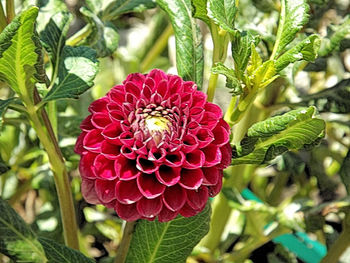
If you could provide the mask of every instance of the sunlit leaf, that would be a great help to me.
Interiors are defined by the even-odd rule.
[[[208,204],[205,209],[199,214],[195,216],[187,218],[180,216],[170,222],[160,223],[157,220],[153,221],[142,220],[137,223],[130,247],[129,252],[127,256],[126,263],[162,263],[185,262],[194,247],[204,236],[209,231],[210,207]]]
[[[197,24],[192,14],[191,0],[172,0],[174,1],[156,0],[157,4],[168,14],[175,33],[176,45],[176,65],[178,74],[186,80],[194,81],[200,88],[202,84],[203,74],[203,48],[201,35]]]
[[[194,10],[194,17],[200,19],[209,25],[210,25],[210,19],[207,14],[207,0],[194,0],[190,1],[192,2]]]
[[[207,8],[208,12],[208,16],[219,26],[223,29],[230,33],[234,34],[235,30],[234,29],[234,22],[237,11],[236,5],[236,1],[234,0],[208,0]]]
[[[239,95],[243,92],[242,87],[240,82],[237,78],[233,69],[231,69],[227,68],[224,64],[220,63],[218,63],[212,68],[212,72],[217,74],[221,74],[225,76],[226,78],[226,87],[229,89],[233,96],[235,96]]]
[[[235,146],[232,163],[233,165],[242,164],[262,164],[289,150],[296,150],[304,148],[309,148],[315,145],[324,137],[325,123],[323,120],[315,117],[315,107],[309,107],[290,111],[280,116],[272,117],[264,121],[259,122],[250,127],[245,138],[241,142],[241,146]]]
[[[6,255],[12,259],[16,262],[41,263],[48,262],[43,248],[33,231],[29,228],[23,220],[7,203],[7,202],[0,198],[0,243],[0,252]]]

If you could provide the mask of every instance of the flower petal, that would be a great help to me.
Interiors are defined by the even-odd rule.
[[[204,167],[210,167],[219,164],[222,158],[222,155],[220,150],[218,146],[211,144],[210,145],[202,149],[201,149],[205,155],[205,160]]]
[[[116,202],[114,208],[119,217],[127,221],[133,221],[137,220],[141,218],[141,216],[138,212],[136,208],[136,204],[130,204],[126,205],[118,202]]]
[[[118,145],[112,144],[107,141],[103,141],[101,147],[101,153],[108,159],[113,160],[117,159],[121,152],[121,147]]]
[[[134,203],[140,200],[143,196],[139,190],[137,185],[136,180],[132,180],[128,181],[118,181],[115,187],[115,195],[118,201],[121,203],[125,204],[129,204]]]
[[[182,168],[181,173],[180,185],[187,189],[194,190],[198,189],[201,185],[203,180],[203,173],[201,169],[187,170],[189,169],[183,169]]]
[[[92,168],[93,168],[92,164],[93,164],[95,159],[97,156],[97,154],[89,152],[85,153],[87,154],[82,155],[79,165],[80,176],[81,174],[82,178],[85,178],[92,179],[96,179],[96,176]]]
[[[185,198],[187,197],[186,192],[180,185],[176,185],[171,187],[166,188],[166,189],[163,195],[163,201],[164,205],[170,210],[173,211],[177,211],[181,209],[184,204],[185,204],[187,199]]]
[[[180,174],[181,168],[179,167],[173,167],[165,165],[161,165],[157,171],[155,173],[157,178],[159,182],[167,186],[171,186],[176,184],[179,182],[180,178]]]
[[[220,180],[221,180],[223,171],[215,166],[214,167],[210,167],[202,168],[203,174],[204,176],[203,181],[203,185],[211,186],[217,184],[219,179]]]
[[[180,151],[175,152],[169,153],[166,155],[165,164],[171,167],[178,167],[182,165],[184,161],[185,157],[183,153]]]
[[[144,173],[151,174],[157,170],[158,170],[158,167],[155,162],[151,161],[140,156],[137,157],[136,165],[137,169],[143,172]]]
[[[84,178],[82,178],[81,189],[82,194],[86,202],[90,203],[91,204],[96,204],[100,203],[100,201],[95,190],[95,180],[91,180]]]
[[[143,196],[149,199],[153,199],[163,194],[166,187],[166,186],[159,183],[155,176],[155,174],[141,174],[141,175],[137,177],[137,184],[141,193],[143,194]]]
[[[173,220],[178,215],[178,211],[174,212],[168,209],[164,206],[163,207],[161,211],[158,215],[158,221],[161,222],[167,222]]]
[[[196,190],[188,190],[186,191],[187,197],[187,204],[192,208],[195,210],[202,210],[207,202],[209,193],[208,192],[208,188],[205,186],[203,186]]]
[[[116,179],[118,175],[115,172],[114,165],[114,161],[112,160],[107,159],[104,155],[100,154],[95,159],[93,164],[94,168],[94,171],[97,177],[102,178],[100,179],[112,180]]]
[[[203,152],[199,150],[195,150],[191,152],[186,154],[185,160],[183,166],[184,168],[193,169],[202,167],[205,162],[205,156]]]
[[[88,132],[84,138],[83,141],[84,148],[90,151],[95,152],[100,152],[100,148],[103,140],[104,140],[103,136],[101,135],[101,131],[97,129],[96,129]]]
[[[120,156],[115,162],[114,168],[120,180],[125,180],[123,181],[131,180],[135,179],[137,177],[141,174],[140,171],[137,170],[136,165],[136,161],[134,160],[127,159],[126,157],[122,156]]]
[[[162,209],[163,205],[161,199],[162,198],[158,198],[152,199],[142,198],[141,200],[137,202],[136,206],[137,210],[141,216],[148,218],[152,218],[158,215],[159,213]]]
[[[116,199],[115,194],[115,181],[103,180],[98,179],[96,180],[95,181],[95,190],[98,197],[103,203],[108,203]]]

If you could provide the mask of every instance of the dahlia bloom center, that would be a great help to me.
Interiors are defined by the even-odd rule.
[[[95,204],[100,203],[115,209],[120,218],[130,221],[140,219],[154,220],[156,218],[162,222],[171,220],[179,214],[186,217],[192,216],[203,210],[210,195],[214,196],[221,190],[223,171],[231,162],[231,148],[229,143],[230,127],[222,118],[222,110],[216,105],[206,101],[206,95],[196,89],[195,83],[183,80],[177,76],[167,74],[160,70],[153,70],[148,74],[130,74],[122,85],[118,85],[111,89],[106,96],[93,102],[89,108],[90,114],[81,124],[82,132],[77,141],[75,151],[82,156],[79,167],[82,179],[82,193],[86,201]]]

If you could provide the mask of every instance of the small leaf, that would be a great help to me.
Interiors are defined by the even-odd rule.
[[[44,98],[43,101],[48,101],[65,98],[77,98],[88,89],[93,85],[93,81],[97,73],[98,69],[98,62],[96,59],[96,53],[93,49],[83,46],[79,47],[75,47],[65,46],[63,49],[58,72],[58,83],[53,86],[53,87]]]
[[[42,79],[43,71],[42,66],[41,47],[35,31],[35,22],[38,12],[38,8],[33,7],[23,12],[12,21],[0,34],[0,79],[8,83],[13,90],[21,96],[22,95],[32,97],[35,82]]]
[[[210,25],[210,19],[207,14],[207,0],[193,0],[191,1],[193,6],[194,12],[194,17],[200,19],[209,25]]]
[[[263,88],[265,87],[274,81],[278,76],[276,73],[275,65],[274,61],[270,60],[269,60],[265,62],[260,66],[253,72],[253,76],[251,77],[253,85],[256,87]]]
[[[156,0],[157,4],[167,13],[174,29],[176,44],[176,63],[178,74],[186,80],[194,81],[198,85],[199,89],[202,85],[204,61],[202,40],[200,32],[192,13],[191,0],[175,0],[171,1],[161,0]]]
[[[216,63],[215,67],[212,68],[212,72],[217,74],[221,74],[225,76],[226,78],[226,87],[229,88],[233,96],[236,96],[242,94],[243,91],[242,88],[240,81],[236,78],[235,71],[232,69],[227,68],[224,64],[220,63]]]
[[[226,31],[231,33],[232,34],[236,33],[235,32],[234,27],[234,22],[237,11],[236,5],[236,1],[234,0],[208,0],[207,7],[208,12],[208,16],[219,26]]]
[[[350,79],[346,79],[341,81],[332,87],[313,94],[303,96],[302,101],[295,104],[302,106],[315,106],[318,110],[320,112],[346,113],[350,113],[350,106],[349,102],[350,98]]]
[[[258,43],[260,39],[254,36],[249,32],[245,31],[241,32],[237,31],[233,34],[232,45],[232,54],[236,67],[241,72],[242,76],[248,64],[251,55],[251,51],[252,43],[256,46]]]
[[[81,253],[80,252],[65,246],[54,241],[46,238],[41,238],[40,236],[39,240],[41,244],[44,249],[47,256],[48,262],[53,263],[91,263],[95,262],[95,261],[85,256]]]
[[[349,150],[346,156],[343,161],[341,168],[339,172],[341,179],[343,183],[348,194],[349,196],[350,192],[350,150]]]
[[[160,223],[157,221],[152,221],[142,220],[137,223],[128,254],[126,259],[126,263],[162,263],[185,262],[196,244],[200,241],[209,230],[210,212],[210,205],[207,204],[204,210],[199,214],[195,216],[187,218],[180,216],[171,221],[164,223]]]
[[[344,22],[341,24],[333,28],[334,33],[332,35],[329,39],[327,38],[322,39],[321,46],[319,51],[319,55],[322,56],[326,56],[332,52],[334,50],[338,49],[341,42],[346,36],[350,34],[350,15],[349,15],[344,18]]]
[[[315,145],[324,137],[325,123],[323,120],[314,117],[315,111],[315,107],[309,107],[290,111],[280,116],[276,116],[255,124],[249,128],[246,137],[241,141],[241,145],[236,147],[234,150],[232,165],[245,164],[261,164],[272,159],[288,150],[298,150],[304,148],[308,148]]]
[[[97,51],[97,57],[103,57],[110,56],[117,49],[119,40],[119,35],[114,25],[110,22],[104,22],[95,14],[88,9],[83,7],[79,10],[84,16],[89,24],[90,24],[92,28],[92,32],[80,45],[88,45]]]
[[[307,23],[308,17],[309,7],[306,0],[281,0],[281,9],[278,29],[277,33],[275,46],[276,50],[275,57],[282,53],[287,45],[294,40],[296,33],[302,29],[303,25]]]
[[[43,248],[37,239],[34,233],[26,224],[23,220],[7,203],[7,202],[0,198],[0,228],[1,232],[0,239],[0,252],[4,254],[9,257],[16,262],[41,263],[48,262],[44,252]]]
[[[277,72],[281,71],[283,69],[291,63],[302,60],[305,60],[310,62],[315,60],[317,56],[319,47],[320,47],[320,39],[318,35],[312,35],[302,41],[279,57],[275,63]]]

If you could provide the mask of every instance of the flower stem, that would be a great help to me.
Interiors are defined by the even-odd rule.
[[[150,68],[150,67],[154,61],[161,53],[167,45],[169,37],[174,33],[173,29],[171,24],[169,23],[168,25],[160,36],[155,44],[147,54],[146,56],[143,60],[140,65],[140,71],[143,72]]]
[[[345,218],[343,226],[343,230],[338,238],[332,246],[325,257],[322,259],[320,263],[329,263],[338,262],[340,258],[347,248],[350,247],[350,213],[348,213]]]
[[[7,22],[8,24],[12,21],[15,16],[15,11],[14,0],[6,0],[6,6]]]
[[[126,222],[123,233],[123,236],[117,252],[117,254],[114,262],[117,263],[124,263],[126,258],[127,254],[135,227],[136,225],[136,221],[132,221],[130,222]]]
[[[68,39],[66,41],[66,45],[75,46],[78,44],[88,36],[89,36],[92,31],[90,24],[87,24],[80,30]]]

